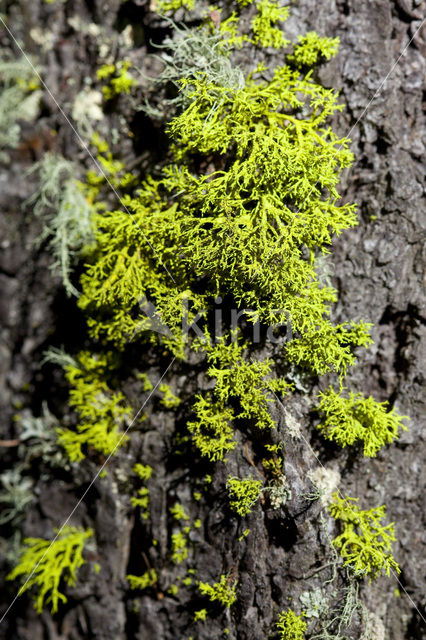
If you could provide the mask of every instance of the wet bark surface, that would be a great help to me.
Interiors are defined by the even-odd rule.
[[[359,225],[334,242],[330,280],[340,293],[332,320],[363,319],[373,323],[374,346],[361,352],[347,380],[351,388],[389,402],[410,419],[408,430],[374,459],[326,445],[314,432],[313,396],[328,381],[312,382],[307,393],[299,391],[275,408],[278,425],[272,441],[285,443],[285,474],[292,493],[281,510],[273,510],[268,501],[260,501],[244,522],[228,509],[224,487],[227,473],[244,476],[258,463],[260,446],[252,432],[240,434],[241,444],[228,469],[172,454],[182,417],[160,408],[156,399],[143,426],[132,434],[131,443],[116,456],[107,475],[85,492],[98,468],[92,461],[65,470],[34,458],[26,474],[32,477],[34,497],[18,525],[24,535],[50,537],[78,504],[70,523],[94,528],[96,545],[90,553],[101,568],[97,575],[90,561],[80,569],[77,586],[67,589],[68,601],[56,615],[37,615],[27,594],[17,599],[0,626],[0,638],[22,640],[95,638],[99,640],[219,638],[250,640],[273,637],[278,612],[291,606],[300,611],[300,594],[322,588],[336,612],[346,589],[342,573],[331,581],[333,555],[329,542],[337,531],[319,503],[306,497],[313,487],[306,474],[323,466],[340,478],[340,491],[359,497],[363,508],[386,504],[389,521],[395,522],[398,541],[393,548],[402,574],[361,585],[361,597],[370,613],[370,630],[366,636],[358,610],[343,637],[400,640],[419,640],[426,637],[422,620],[425,588],[424,499],[424,365],[426,353],[424,164],[425,122],[422,113],[425,33],[419,27],[426,8],[424,1],[295,0],[284,32],[292,39],[309,30],[341,39],[339,54],[317,72],[323,85],[338,88],[346,108],[334,122],[339,133],[351,137],[355,163],[344,177],[344,200],[358,203]],[[61,421],[66,413],[67,390],[60,369],[41,363],[45,349],[52,345],[74,352],[88,343],[84,319],[50,271],[51,258],[46,244],[36,244],[42,227],[25,201],[36,189],[36,176],[25,173],[47,150],[53,150],[89,169],[92,163],[57,104],[70,115],[76,96],[110,52],[150,70],[150,39],[160,43],[167,29],[143,2],[85,1],[44,3],[3,2],[2,14],[25,52],[37,57],[46,86],[37,122],[22,124],[21,143],[0,170],[0,290],[1,340],[0,377],[1,439],[19,439],[19,413],[41,414],[44,401]],[[145,116],[135,116],[132,102],[123,96],[98,125],[101,134],[115,129],[114,151],[128,162],[161,151],[161,136]],[[231,610],[213,609],[204,623],[193,623],[194,612],[205,604],[186,570],[196,568],[196,579],[212,583],[223,573],[238,581],[238,600]],[[184,504],[192,520],[200,518],[202,527],[190,531],[189,556],[182,565],[172,565],[169,556],[171,525],[168,509],[177,501]],[[130,504],[130,468],[138,460],[156,470],[150,482],[150,520],[141,521]],[[158,585],[145,592],[130,592],[125,574],[140,574],[153,565],[159,573]],[[169,378],[177,391],[194,392],[198,383],[191,367],[178,365]],[[23,450],[15,446],[1,446],[2,468],[20,465]],[[2,581],[2,612],[13,601],[18,585]],[[0,28],[1,47],[19,56],[18,48],[5,29]],[[135,141],[120,135],[124,122],[137,124],[140,134]],[[3,577],[11,569],[6,552],[0,566]],[[8,526],[1,535],[10,542],[15,532]],[[135,392],[133,406],[137,409],[144,399]],[[212,473],[212,484],[202,484],[205,473]],[[302,438],[291,437],[290,430],[300,429]],[[202,500],[193,500],[193,491],[202,491]],[[177,594],[168,592],[172,584],[180,585]]]

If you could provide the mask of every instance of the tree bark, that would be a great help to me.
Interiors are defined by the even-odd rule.
[[[344,200],[358,203],[359,225],[334,241],[332,282],[340,294],[332,320],[363,319],[373,323],[374,346],[361,352],[347,380],[351,388],[397,407],[401,414],[410,416],[409,428],[398,440],[371,459],[325,445],[315,432],[311,410],[314,393],[325,386],[324,379],[307,394],[297,393],[275,409],[278,422],[276,439],[285,441],[285,472],[292,495],[278,513],[260,501],[244,521],[228,512],[224,490],[227,475],[220,465],[213,467],[212,485],[199,489],[206,471],[204,462],[173,457],[174,431],[182,427],[171,412],[147,410],[149,425],[134,433],[128,450],[118,454],[106,479],[98,479],[85,495],[97,467],[85,461],[77,470],[47,469],[39,459],[31,462],[34,497],[19,526],[25,536],[51,537],[82,497],[71,523],[94,528],[100,573],[94,573],[89,562],[80,569],[77,586],[67,590],[68,602],[58,613],[37,615],[27,594],[17,599],[0,626],[0,638],[43,640],[206,639],[227,637],[231,640],[252,640],[273,637],[278,613],[290,607],[301,610],[300,594],[322,587],[331,576],[331,568],[319,569],[334,558],[328,539],[336,534],[320,505],[300,497],[310,490],[306,473],[322,465],[340,474],[340,491],[357,496],[365,509],[386,503],[388,520],[396,524],[395,556],[402,570],[398,578],[382,578],[361,587],[361,598],[370,613],[370,635],[364,637],[362,617],[356,613],[344,637],[398,640],[420,640],[424,635],[425,552],[424,537],[424,372],[426,337],[424,293],[425,271],[424,145],[425,123],[421,105],[425,66],[424,2],[403,0],[296,0],[283,30],[293,41],[308,30],[340,39],[339,54],[317,72],[323,86],[338,88],[345,110],[335,119],[334,128],[351,139],[356,162],[344,175]],[[25,202],[36,189],[37,176],[24,173],[50,149],[90,170],[94,166],[68,122],[76,97],[106,57],[128,58],[147,73],[152,70],[150,39],[160,43],[168,29],[143,1],[85,0],[47,4],[44,0],[4,2],[1,14],[24,52],[37,58],[45,84],[38,121],[22,124],[21,142],[0,169],[1,245],[0,265],[1,321],[0,397],[2,421],[0,449],[5,469],[20,466],[19,413],[41,414],[44,401],[60,420],[67,420],[67,390],[59,369],[41,363],[45,349],[52,345],[73,353],[87,344],[84,318],[50,270],[51,260],[47,244],[36,244],[42,225]],[[106,109],[99,127],[101,135],[115,129],[114,152],[128,163],[161,154],[162,137],[153,124],[136,112],[131,101],[121,97],[114,108]],[[192,519],[200,518],[203,526],[190,534],[190,555],[183,565],[172,565],[169,558],[170,523],[167,510],[177,501],[184,503]],[[215,609],[204,623],[193,623],[194,612],[205,606],[194,581],[214,582],[223,573],[238,581],[238,600],[230,610]],[[141,522],[129,502],[131,461],[152,465],[155,471],[150,483],[150,520]],[[162,568],[156,588],[140,593],[129,590],[125,574],[140,574],[152,566]],[[256,443],[250,442],[231,470],[241,476],[253,470]],[[174,385],[197,391],[190,367],[178,366],[171,376]],[[19,47],[0,24],[1,48],[19,58]],[[16,596],[17,584],[2,581],[2,613]],[[288,423],[296,420],[303,436],[299,441],[288,436]],[[135,140],[120,135],[124,121],[138,131]],[[181,585],[190,568],[197,572],[192,585]],[[11,567],[6,557],[0,565],[3,578]],[[2,537],[13,540],[13,529],[5,527]],[[204,493],[200,502],[190,497],[198,489]],[[179,584],[178,594],[167,592],[172,584]],[[141,400],[135,393],[135,412]],[[239,541],[246,528],[251,534]]]

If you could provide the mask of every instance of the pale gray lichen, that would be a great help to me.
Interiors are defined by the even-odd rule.
[[[232,62],[223,35],[217,32],[213,33],[205,26],[193,28],[178,26],[170,20],[174,28],[173,37],[166,38],[162,44],[156,46],[164,50],[161,56],[157,56],[165,66],[157,78],[148,78],[156,86],[165,86],[169,83],[174,84],[178,92],[175,98],[162,100],[162,108],[154,107],[147,102],[140,108],[150,116],[157,118],[170,117],[171,113],[188,105],[188,95],[194,90],[190,79],[195,79],[199,74],[203,74],[208,82],[221,87],[233,89],[242,89],[246,83],[242,70]],[[181,83],[183,77],[188,83],[182,88]]]
[[[316,588],[310,591],[306,591],[301,594],[299,598],[303,606],[304,615],[308,618],[319,618],[326,615],[329,609],[329,596],[320,588]]]
[[[286,504],[287,500],[291,499],[291,491],[288,484],[286,476],[282,475],[271,486],[265,487],[266,492],[268,490],[270,502],[273,509],[278,509],[282,507]]]
[[[368,620],[365,631],[361,639],[362,640],[385,640],[386,629],[381,619],[377,614],[367,610],[368,616]]]
[[[49,410],[45,401],[42,406],[42,412],[40,416],[35,416],[29,412],[23,412],[19,419],[20,429],[19,437],[20,443],[19,452],[21,457],[28,463],[37,458],[41,459],[46,463],[52,466],[64,468],[69,468],[69,461],[64,455],[63,448],[58,446],[57,433],[56,431],[60,424],[58,420]]]
[[[33,166],[29,173],[38,172],[39,176],[39,186],[36,192],[25,204],[34,204],[33,213],[44,221],[44,226],[42,232],[38,238],[38,243],[48,238],[50,249],[55,260],[52,270],[61,277],[63,284],[68,295],[78,296],[79,293],[70,280],[72,267],[75,260],[94,239],[94,228],[93,219],[94,209],[83,192],[79,182],[76,178],[77,170],[73,163],[60,156],[50,153],[46,153],[41,161]]]
[[[301,426],[294,417],[289,411],[285,410],[284,412],[285,416],[285,423],[289,434],[292,438],[297,439],[301,439]]]
[[[91,137],[95,131],[91,122],[98,122],[103,119],[102,103],[103,101],[102,93],[100,91],[87,87],[78,93],[74,101],[71,115],[78,127],[79,133]]]
[[[36,75],[33,61],[22,56],[19,60],[0,59],[0,161],[8,161],[7,148],[16,148],[19,143],[21,131],[20,121],[29,121],[34,120],[38,113],[41,91],[37,88]]]
[[[1,483],[0,498],[1,509],[0,518],[0,526],[10,522],[14,527],[18,526],[24,515],[27,508],[34,498],[33,490],[33,482],[31,478],[22,475],[24,466],[20,465],[12,469],[9,469],[0,475],[0,485]]]
[[[340,482],[340,474],[338,470],[322,466],[309,471],[307,475],[313,484],[318,490],[319,493],[318,498],[320,498],[323,506],[327,506],[332,500],[332,496],[338,487]]]

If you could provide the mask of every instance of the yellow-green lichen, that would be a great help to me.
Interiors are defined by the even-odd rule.
[[[389,577],[393,573],[399,573],[400,569],[392,554],[392,542],[396,541],[393,523],[384,524],[386,508],[384,505],[366,510],[361,510],[357,505],[358,499],[349,497],[342,498],[336,493],[334,497],[334,502],[330,504],[328,508],[332,517],[340,522],[342,532],[333,540],[333,544],[344,560],[344,564],[348,566],[359,576],[367,576],[371,579],[376,578],[383,573]]]
[[[65,526],[56,533],[55,539],[51,540],[40,538],[25,538],[19,562],[7,577],[8,581],[20,577],[23,582],[19,595],[34,587],[38,590],[34,597],[36,611],[41,614],[44,605],[50,605],[52,614],[56,612],[60,602],[67,603],[67,598],[62,592],[61,581],[74,587],[77,577],[77,570],[85,561],[82,554],[87,540],[93,536],[93,530],[79,527]]]
[[[217,601],[222,605],[228,608],[236,601],[236,588],[225,575],[221,575],[219,581],[211,585],[209,583],[201,582],[198,583],[198,587],[201,593],[209,598],[212,602]]]

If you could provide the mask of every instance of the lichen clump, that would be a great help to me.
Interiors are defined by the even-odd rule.
[[[227,485],[230,496],[230,508],[243,517],[250,513],[255,503],[258,499],[262,488],[262,482],[251,478],[240,479],[233,477],[229,477],[227,481]]]
[[[357,505],[358,499],[349,497],[342,498],[336,493],[334,497],[334,502],[329,505],[328,509],[332,517],[340,521],[343,532],[333,540],[333,544],[344,560],[344,564],[350,566],[357,576],[367,576],[371,579],[376,578],[383,573],[389,577],[392,572],[400,573],[400,569],[392,554],[392,542],[396,541],[393,523],[385,525],[383,521],[385,517],[386,508],[384,505],[366,510],[361,510]]]
[[[56,427],[57,440],[72,463],[112,455],[127,442],[132,412],[121,378],[129,352],[142,345],[161,366],[165,355],[189,368],[196,359],[202,385],[187,404],[184,390],[159,379],[157,405],[164,414],[176,411],[186,435],[175,433],[178,442],[225,467],[230,508],[242,517],[249,515],[264,489],[269,492],[271,506],[283,509],[293,490],[282,473],[286,446],[268,441],[277,423],[273,408],[277,400],[291,393],[297,385],[297,370],[309,376],[335,374],[343,387],[343,378],[356,360],[356,348],[371,345],[370,323],[351,320],[336,324],[329,318],[338,293],[320,274],[334,238],[358,223],[355,204],[343,203],[337,186],[342,171],[354,162],[348,139],[333,132],[329,120],[343,108],[334,89],[325,89],[314,78],[312,66],[336,55],[339,41],[309,32],[292,47],[280,28],[289,11],[276,0],[258,0],[247,33],[240,33],[239,15],[252,0],[239,0],[236,12],[206,17],[200,26],[175,28],[179,34],[166,40],[174,56],[164,56],[165,68],[153,85],[175,85],[177,96],[166,97],[162,110],[145,104],[145,113],[164,122],[164,111],[170,118],[164,127],[170,144],[166,156],[141,178],[113,156],[108,143],[95,133],[91,140],[102,175],[88,171],[86,184],[78,194],[83,199],[81,220],[74,210],[51,219],[45,234],[55,255],[62,251],[62,277],[69,293],[79,293],[70,280],[71,258],[85,255],[78,305],[85,315],[92,347],[73,356],[50,351],[50,360],[62,366],[70,389],[69,402],[77,425]],[[361,441],[368,457],[396,438],[403,418],[384,404],[351,392],[348,398],[330,389],[319,395],[320,433],[344,447]],[[385,507],[361,511],[354,500],[336,497],[328,512],[342,524],[342,532],[332,542],[354,574],[373,577],[399,569],[392,556],[393,525],[382,525]],[[72,582],[82,561],[82,545],[92,532],[69,528],[54,542],[36,574],[23,589],[37,583],[41,589],[36,608],[40,611],[48,594],[54,611],[65,597],[57,589],[62,574]],[[228,474],[227,461],[242,440],[254,434],[264,436],[263,474],[273,481],[269,486],[250,477],[240,479]],[[177,502],[170,508],[169,561],[180,566],[196,553],[192,534],[202,526],[199,517],[192,523],[184,504]],[[134,89],[136,81],[129,72],[129,61],[103,65],[97,73],[110,109]],[[233,50],[253,46],[288,50],[280,55],[281,65],[272,69],[260,63],[246,73],[233,63]],[[237,598],[236,581],[223,574],[216,583],[197,582],[201,594],[229,609]],[[138,462],[132,467],[142,484],[128,502],[146,520],[150,518],[148,482],[154,469]],[[277,625],[282,640],[302,640],[308,624],[290,609],[280,614]],[[10,577],[21,575],[46,547],[40,539],[29,539],[27,550]],[[127,575],[131,590],[155,587],[159,579],[156,568],[149,568],[141,576]],[[244,320],[239,331],[227,317],[217,327],[213,319],[218,299]],[[190,10],[194,0],[159,0],[159,12]],[[150,396],[157,390],[144,370],[126,374]],[[109,210],[102,198],[111,186],[120,197],[120,206]],[[262,348],[274,329],[274,359],[265,356]],[[195,622],[205,620],[207,608],[194,611]],[[189,575],[181,584],[188,587],[193,580]],[[178,588],[172,584],[168,594],[175,596]],[[290,435],[299,436],[300,428],[294,428]],[[203,494],[192,493],[198,503]],[[69,184],[76,185],[68,171]]]
[[[343,447],[357,443],[362,443],[364,456],[375,457],[381,448],[398,438],[399,429],[407,430],[402,420],[407,418],[396,413],[395,409],[388,411],[388,403],[379,403],[371,397],[365,398],[362,394],[350,392],[348,397],[336,392],[331,387],[325,392],[319,394],[320,402],[317,410],[324,416],[317,428],[326,439],[334,441]]]
[[[57,535],[53,541],[41,538],[29,538],[25,539],[19,562],[7,577],[8,580],[13,580],[20,576],[24,581],[19,593],[23,593],[35,586],[38,591],[35,597],[35,608],[39,614],[45,605],[50,605],[52,614],[57,611],[59,602],[66,603],[67,599],[60,589],[62,581],[71,586],[76,585],[77,570],[85,562],[82,553],[87,540],[93,536],[93,532],[90,528],[85,530],[79,527],[65,526],[57,532]]]
[[[221,575],[219,581],[211,585],[209,583],[199,582],[198,587],[201,593],[207,596],[212,602],[217,601],[222,605],[228,608],[232,606],[236,599],[236,587],[230,583],[225,575]]]
[[[303,620],[301,616],[296,615],[292,609],[290,609],[285,612],[282,612],[279,616],[279,621],[275,624],[280,631],[280,640],[304,640],[304,634],[308,624]]]
[[[75,431],[67,428],[57,428],[58,441],[64,448],[71,461],[81,461],[90,449],[105,455],[110,455],[126,442],[127,436],[119,429],[128,423],[131,413],[131,409],[127,404],[124,394],[120,391],[113,391],[106,380],[114,369],[114,356],[110,353],[102,353],[94,354],[84,351],[79,354],[77,359],[60,360],[64,367],[66,378],[71,387],[69,402],[71,408],[75,410],[80,419]]]

